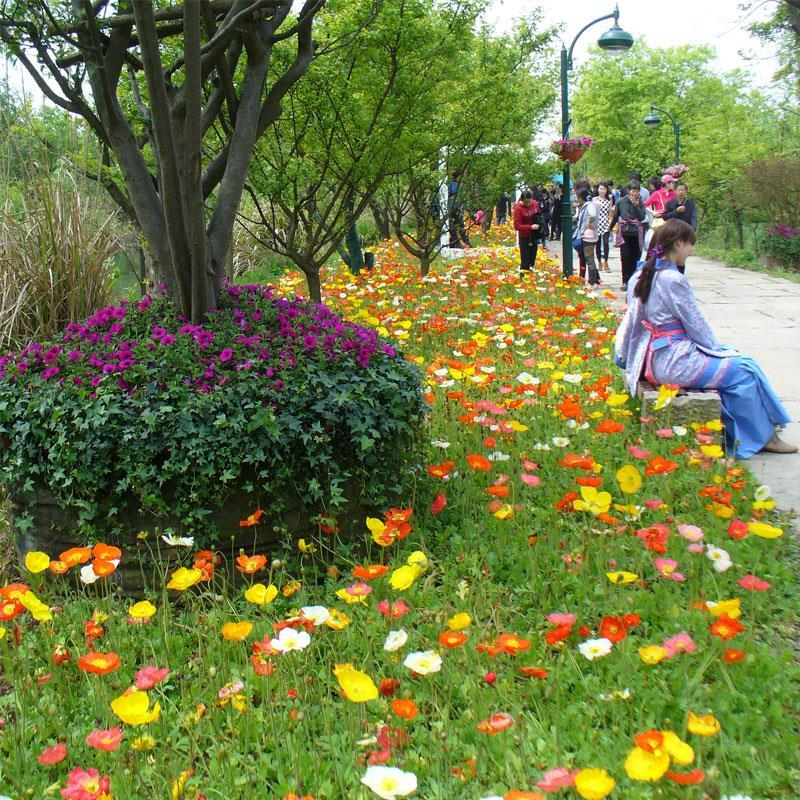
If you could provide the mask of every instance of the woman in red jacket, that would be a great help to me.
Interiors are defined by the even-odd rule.
[[[520,196],[520,202],[515,205],[514,212],[514,228],[518,233],[518,238],[520,253],[520,276],[530,271],[536,260],[539,238],[539,232],[542,228],[543,222],[543,217],[538,203],[533,199],[531,190],[523,190]]]

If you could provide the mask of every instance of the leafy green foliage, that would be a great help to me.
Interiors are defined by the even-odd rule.
[[[14,497],[23,498],[37,487],[47,487],[64,506],[76,509],[88,534],[114,529],[128,494],[156,513],[177,515],[189,530],[209,538],[208,514],[236,491],[250,491],[265,511],[279,512],[298,504],[309,513],[335,512],[343,506],[346,484],[366,485],[365,498],[383,504],[398,490],[403,467],[413,464],[424,406],[417,369],[373,332],[341,320],[323,307],[299,301],[284,301],[257,287],[230,286],[206,326],[185,325],[166,296],[104,309],[84,324],[71,326],[57,345],[31,345],[21,353],[1,359],[4,376],[0,383],[0,430],[5,444],[0,455],[0,479]]]

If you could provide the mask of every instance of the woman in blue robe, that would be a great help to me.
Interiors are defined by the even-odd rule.
[[[689,225],[674,218],[661,227],[650,257],[632,278],[627,312],[617,332],[615,347],[615,363],[625,369],[627,387],[634,397],[642,375],[654,384],[673,384],[685,388],[712,388],[719,391],[729,453],[739,458],[747,458],[761,451],[784,453],[797,452],[797,448],[777,437],[776,427],[789,424],[790,418],[762,371],[753,359],[719,343],[699,306],[688,281],[679,269],[691,253],[696,237]]]

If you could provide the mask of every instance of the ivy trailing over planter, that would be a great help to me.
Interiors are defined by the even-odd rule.
[[[30,344],[24,351],[0,357],[0,482],[14,498],[31,497],[39,486],[48,488],[65,508],[78,509],[80,523],[87,536],[113,531],[122,498],[133,494],[147,510],[180,516],[187,531],[213,542],[206,518],[235,491],[254,492],[266,512],[276,515],[299,500],[313,514],[336,514],[344,502],[344,486],[364,485],[367,502],[385,506],[399,491],[401,477],[418,457],[425,403],[418,368],[372,330],[343,320],[323,305],[279,297],[271,287],[226,286],[218,310],[211,312],[205,325],[191,325],[179,316],[169,298],[158,296],[105,308],[81,324],[71,324],[56,344]]]

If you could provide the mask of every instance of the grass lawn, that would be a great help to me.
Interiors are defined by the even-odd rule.
[[[397,512],[336,536],[309,530],[302,549],[271,553],[242,590],[215,579],[179,592],[160,588],[146,597],[122,600],[101,581],[83,588],[75,570],[53,576],[42,556],[17,576],[30,590],[5,587],[0,651],[0,796],[58,797],[73,769],[97,770],[83,799],[304,797],[333,800],[414,795],[428,800],[559,797],[712,800],[743,795],[758,800],[797,797],[799,673],[791,651],[799,607],[795,540],[786,533],[767,490],[713,444],[712,431],[672,428],[668,404],[658,433],[641,438],[638,413],[611,358],[616,321],[601,293],[597,298],[559,280],[557,266],[544,258],[525,283],[517,277],[515,250],[466,255],[459,262],[437,263],[424,281],[389,243],[380,246],[376,270],[357,280],[343,271],[324,275],[325,299],[346,317],[378,329],[418,364],[428,384],[430,448]],[[298,274],[285,273],[280,284],[286,293],[303,290]],[[368,542],[368,558],[355,562],[351,538]],[[510,229],[493,227],[491,243],[512,244]],[[385,775],[369,767],[392,766],[412,775]],[[146,691],[123,697],[135,680]],[[191,569],[195,552],[185,548],[185,565]]]

